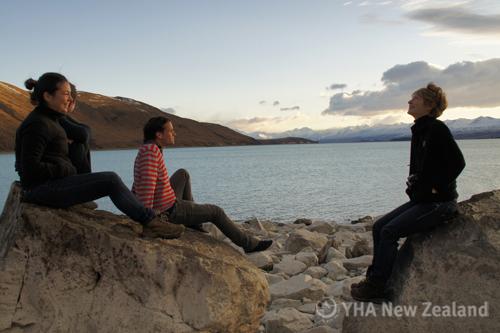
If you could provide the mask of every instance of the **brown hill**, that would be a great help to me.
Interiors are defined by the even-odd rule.
[[[176,146],[215,146],[238,145],[252,145],[261,144],[256,140],[220,125],[200,122],[165,113],[150,105],[127,98],[117,97],[109,97],[97,94],[79,91],[77,107],[72,115],[75,119],[88,125],[92,128],[92,147],[99,149],[124,148],[135,148],[142,142],[142,127],[149,118],[156,116],[167,115],[173,122],[177,133]],[[0,82],[0,151],[12,151],[14,147],[15,132],[20,123],[34,107],[29,103],[29,93],[25,90],[4,82]]]

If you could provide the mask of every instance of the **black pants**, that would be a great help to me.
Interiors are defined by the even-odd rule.
[[[397,208],[376,221],[372,229],[374,251],[372,265],[368,268],[367,277],[375,281],[386,283],[392,272],[393,265],[397,255],[399,239],[414,234],[430,230],[456,214],[457,210],[457,201],[425,203],[417,203],[410,201]]]
[[[145,207],[141,204],[125,185],[117,174],[113,172],[99,172],[74,175],[59,179],[48,181],[24,192],[23,201],[51,207],[64,208],[74,205],[91,201],[108,196],[119,210],[134,220],[142,224],[146,224],[154,218],[155,214],[153,210]]]
[[[178,169],[170,178],[171,185],[177,197],[174,209],[169,216],[169,220],[177,224],[182,224],[188,226],[201,224],[205,222],[212,222],[226,236],[235,244],[245,249],[252,249],[258,244],[258,240],[242,231],[226,214],[223,209],[215,205],[207,204],[198,204],[194,202],[191,190],[190,174],[184,169]]]

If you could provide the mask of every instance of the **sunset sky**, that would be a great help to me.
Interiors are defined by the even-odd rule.
[[[443,115],[444,119],[473,118],[483,115],[500,117],[500,0],[459,1],[422,0],[364,1],[357,0],[261,1],[100,1],[2,1],[0,23],[2,51],[0,55],[0,80],[21,86],[28,77],[36,78],[47,71],[61,72],[81,90],[112,96],[130,97],[199,121],[216,122],[241,131],[278,132],[303,127],[319,129],[366,124],[410,122],[411,118],[405,113],[408,99],[413,91],[430,81],[442,86],[448,94],[450,107]]]

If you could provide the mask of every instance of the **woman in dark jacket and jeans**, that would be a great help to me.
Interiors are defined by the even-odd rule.
[[[366,279],[359,283],[351,285],[351,294],[355,300],[377,302],[383,302],[386,298],[385,288],[391,273],[398,249],[398,240],[409,235],[429,230],[455,215],[457,211],[457,202],[456,179],[466,165],[461,152],[447,126],[436,118],[440,116],[447,107],[447,99],[441,88],[431,83],[415,92],[409,102],[408,114],[414,117],[415,122],[411,129],[412,133],[411,146],[410,167],[406,192],[411,200],[392,211],[375,222],[372,233],[374,250],[372,265],[367,269]]]
[[[157,217],[154,211],[142,205],[123,183],[119,176],[113,172],[105,172],[78,174],[69,156],[67,135],[60,122],[69,109],[72,101],[70,83],[63,75],[56,73],[45,73],[36,81],[32,79],[27,80],[25,84],[27,89],[32,90],[31,99],[37,106],[21,124],[16,133],[16,142],[15,147],[16,161],[15,166],[20,178],[23,191],[23,198],[25,202],[60,208],[64,208],[77,204],[95,200],[102,197],[109,196],[118,209],[135,221],[139,222],[147,229],[149,235],[166,238],[176,238],[182,234],[185,227],[164,222]]]

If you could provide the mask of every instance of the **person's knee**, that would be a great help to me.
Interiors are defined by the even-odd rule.
[[[218,206],[211,204],[208,205],[208,206],[214,217],[214,219],[217,219],[225,214],[224,210]]]
[[[190,177],[189,173],[186,169],[182,168],[177,171],[180,175],[186,179],[189,179]]]
[[[109,184],[109,185],[113,190],[117,189],[122,186],[122,181],[120,177],[115,172],[111,171],[105,171],[107,172],[102,172],[102,177],[104,177]]]
[[[398,231],[393,227],[389,226],[385,225],[387,226],[382,227],[379,234],[380,234],[380,238],[383,240],[387,240],[396,241],[400,238]]]

